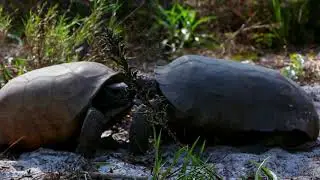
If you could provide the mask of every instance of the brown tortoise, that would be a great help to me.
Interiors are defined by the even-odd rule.
[[[31,71],[15,78],[9,81],[0,91],[0,146],[5,147],[22,137],[24,138],[15,146],[18,149],[29,150],[33,150],[40,147],[63,147],[78,144],[76,151],[86,156],[90,156],[98,142],[105,126],[111,122],[117,115],[122,115],[128,111],[131,107],[133,98],[128,91],[128,87],[124,82],[124,74],[115,71],[99,63],[91,62],[72,62],[47,67]]]

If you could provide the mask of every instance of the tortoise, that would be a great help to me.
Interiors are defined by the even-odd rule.
[[[155,104],[148,104],[154,109],[159,110],[159,106],[166,107],[165,111],[167,115],[167,128],[172,131],[181,143],[192,143],[199,137],[203,137],[208,144],[219,144],[242,145],[254,143],[274,146],[278,145],[289,150],[307,145],[311,146],[316,144],[319,132],[319,118],[311,98],[297,83],[283,76],[277,71],[265,67],[237,62],[232,60],[218,59],[197,55],[184,55],[163,66],[156,68],[154,72],[154,77],[141,77],[137,84],[141,87],[150,89],[149,94],[155,94],[153,99],[165,99],[160,101],[153,100],[153,102],[162,102]],[[148,137],[150,133],[150,124],[145,113],[148,109],[146,104],[141,104],[133,115],[133,119],[130,129],[130,143],[129,148],[132,153],[144,153],[148,148]]]
[[[88,157],[92,155],[95,150],[104,127],[115,122],[117,118],[121,117],[129,111],[132,105],[134,94],[128,89],[128,85],[124,83],[125,75],[124,73],[114,71],[110,68],[100,63],[85,61],[59,64],[37,69],[26,73],[11,80],[0,90],[0,146],[4,148],[13,143],[20,138],[23,137],[21,141],[15,145],[15,149],[24,150],[32,150],[42,147],[47,147],[59,149],[73,149],[78,153]]]

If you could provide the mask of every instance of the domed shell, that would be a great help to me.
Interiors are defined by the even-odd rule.
[[[0,145],[8,145],[23,137],[23,139],[19,144],[22,148],[31,149],[37,148],[43,145],[48,144],[63,142],[69,139],[81,130],[81,113],[85,110],[91,100],[103,84],[112,77],[118,74],[111,69],[101,64],[93,62],[72,62],[41,68],[28,72],[9,81],[0,91]]]
[[[319,119],[314,106],[311,100],[303,90],[295,83],[289,79],[283,76],[277,71],[259,66],[245,64],[228,60],[213,59],[208,57],[193,55],[185,55],[177,59],[165,66],[160,67],[155,70],[155,77],[163,94],[175,108],[182,112],[188,117],[192,117],[196,119],[193,125],[203,128],[223,129],[233,131],[258,131],[262,132],[299,130],[306,133],[311,140],[316,140],[319,133]]]

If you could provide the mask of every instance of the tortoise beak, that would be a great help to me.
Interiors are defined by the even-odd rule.
[[[109,88],[117,90],[129,88],[127,87],[129,86],[124,83],[122,81],[121,83],[117,83],[108,85]]]

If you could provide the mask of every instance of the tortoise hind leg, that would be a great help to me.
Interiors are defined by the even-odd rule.
[[[106,127],[104,126],[108,125],[112,121],[110,120],[128,109],[131,105],[132,104],[128,104],[125,106],[108,110],[105,114],[93,107],[90,107],[87,112],[87,114],[83,123],[79,139],[79,144],[76,149],[76,153],[82,154],[83,156],[87,157],[91,157],[95,154],[95,149],[100,146],[101,138],[101,136]]]

